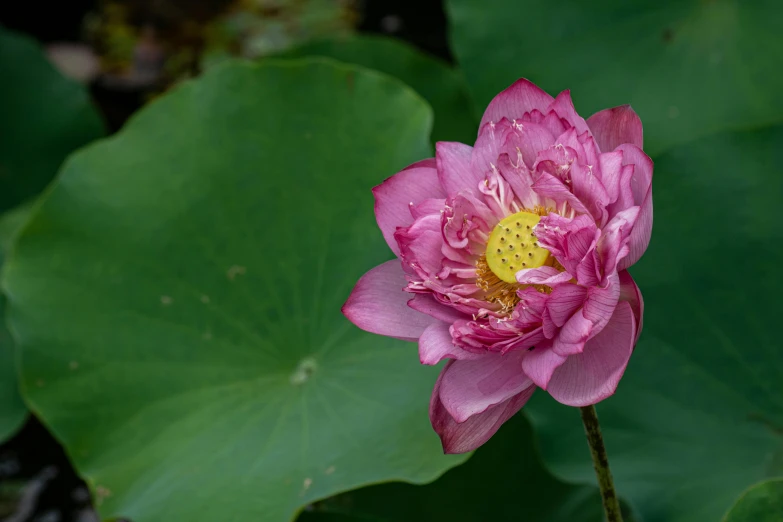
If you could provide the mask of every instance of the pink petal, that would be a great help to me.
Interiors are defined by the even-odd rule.
[[[439,320],[450,324],[461,319],[465,319],[465,315],[450,307],[443,304],[438,301],[430,294],[414,294],[413,298],[407,303],[409,307],[417,311]]]
[[[342,313],[354,324],[365,331],[387,336],[413,341],[419,338],[427,327],[437,321],[431,317],[411,309],[407,304],[412,295],[402,290],[408,284],[398,260],[391,260],[375,267],[360,278],[342,309]]]
[[[625,269],[619,273],[619,279],[620,291],[619,300],[630,304],[633,312],[637,329],[635,340],[637,342],[642,331],[643,323],[644,301],[640,290],[631,276]]]
[[[589,320],[593,323],[590,336],[593,337],[599,333],[606,325],[615,311],[620,295],[619,275],[615,272],[607,276],[604,286],[594,286],[589,288],[582,313]]]
[[[564,119],[570,123],[576,130],[578,134],[580,134],[589,131],[588,125],[582,117],[577,114],[570,95],[570,90],[565,90],[559,94],[545,112],[553,111],[562,119]]]
[[[607,217],[606,206],[609,202],[610,198],[602,182],[593,172],[590,168],[579,163],[574,163],[570,170],[573,194],[579,199],[590,212],[594,219],[601,225],[605,224]]]
[[[615,272],[618,268],[618,262],[628,255],[630,238],[640,211],[639,207],[631,207],[616,214],[607,225],[603,228],[601,236],[597,244],[596,249],[601,257],[602,263],[603,274],[607,275]]]
[[[557,327],[562,327],[571,316],[579,309],[583,306],[588,294],[588,289],[582,286],[571,284],[563,284],[554,288],[546,302],[546,307],[549,313],[550,318]]]
[[[652,190],[653,162],[639,147],[625,143],[618,148],[623,151],[623,164],[633,164],[634,168],[630,183],[630,186],[635,206],[640,206],[640,212],[633,229],[629,243],[629,254],[617,265],[620,270],[630,267],[641,258],[649,244],[653,223],[653,207]]]
[[[419,339],[419,355],[421,363],[427,365],[433,365],[437,364],[444,359],[471,360],[485,357],[487,355],[470,352],[454,345],[449,329],[449,325],[442,322],[436,322],[427,327]]]
[[[481,119],[480,128],[490,121],[499,121],[504,117],[509,120],[520,119],[526,113],[537,110],[543,114],[547,113],[547,109],[553,101],[552,97],[527,79],[520,79],[497,95],[490,103]]]
[[[585,317],[582,309],[573,314],[563,326],[558,334],[553,341],[552,350],[559,355],[564,356],[568,356],[580,353],[584,350],[585,344],[591,336],[593,326],[593,322]]]
[[[528,168],[532,168],[536,161],[539,152],[549,149],[555,144],[555,138],[549,130],[543,125],[530,122],[524,122],[518,121],[506,136],[502,151],[508,154],[512,158],[516,159],[519,154],[521,154],[521,159]]]
[[[591,131],[601,151],[606,152],[612,151],[620,145],[627,143],[632,144],[640,148],[643,148],[643,132],[641,120],[629,104],[604,110],[595,113],[587,120],[587,124]]]
[[[441,251],[443,240],[441,229],[441,215],[431,215],[415,221],[413,225],[404,229],[400,228],[394,234],[394,238],[400,247],[400,256],[406,265],[412,267],[421,278],[425,280],[435,276],[441,269],[444,256]]]
[[[463,453],[471,451],[484,444],[490,437],[496,433],[500,426],[520,410],[529,399],[536,387],[533,385],[514,396],[488,409],[482,413],[475,415],[463,423],[457,423],[449,414],[440,399],[440,388],[443,377],[453,362],[447,364],[442,371],[435,385],[430,404],[430,419],[434,429],[440,436],[444,452],[448,454]]]
[[[406,227],[412,224],[414,220],[410,207],[430,198],[444,198],[445,194],[442,189],[438,180],[437,170],[433,167],[434,160],[426,160],[417,163],[392,176],[373,189],[375,200],[375,211],[376,219],[384,237],[392,251],[399,256],[399,248],[394,238],[394,233],[397,227]]]
[[[497,122],[488,122],[481,127],[479,131],[478,137],[473,147],[471,159],[471,168],[475,171],[482,173],[486,173],[491,168],[491,164],[495,164],[500,153],[501,146],[505,140],[505,135],[511,130],[511,124],[507,119],[503,119]]]
[[[516,278],[519,284],[540,284],[550,286],[570,281],[572,276],[566,272],[561,272],[554,268],[549,266],[543,266],[538,268],[528,269],[523,269],[516,273]]]
[[[600,155],[598,161],[602,182],[610,199],[604,204],[614,203],[618,199],[620,191],[620,185],[623,162],[623,155],[622,151],[616,151],[605,153]]]
[[[436,156],[438,176],[442,187],[449,196],[464,191],[469,191],[473,194],[478,194],[478,184],[483,180],[484,176],[482,172],[472,170],[471,165],[471,160],[473,148],[465,144],[454,142],[436,142]]]
[[[522,367],[527,376],[539,387],[546,389],[554,371],[567,360],[567,356],[561,356],[556,353],[549,347],[540,347],[536,346],[533,350],[527,352],[526,356],[522,361]]]
[[[581,354],[572,355],[560,366],[555,370],[548,384],[548,391],[557,401],[570,406],[580,407],[597,403],[613,394],[624,372],[632,352],[636,333],[635,319],[629,303],[621,302],[606,327],[595,337],[588,342]]]
[[[517,155],[513,156],[503,153],[498,158],[498,168],[504,179],[505,179],[520,202],[526,208],[533,208],[540,203],[539,197],[532,189],[533,180],[530,173],[522,158]]]
[[[562,181],[551,174],[546,172],[540,172],[534,182],[532,189],[541,197],[554,199],[558,205],[565,201],[579,214],[589,214],[588,210],[580,200],[564,185]]]
[[[515,351],[505,355],[490,353],[475,360],[456,361],[450,365],[443,375],[440,390],[441,402],[454,420],[459,423],[464,422],[473,416],[481,413],[521,392],[532,384],[531,380],[522,372],[521,361],[525,351]]]

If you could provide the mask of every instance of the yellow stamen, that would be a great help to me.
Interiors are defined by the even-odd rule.
[[[527,210],[516,213],[501,220],[492,231],[488,240],[485,256],[488,267],[500,281],[511,284],[516,284],[516,273],[524,269],[536,268],[547,264],[549,253],[546,249],[540,246],[533,230],[540,220],[541,213],[546,213],[546,210],[537,208],[532,211]]]
[[[553,210],[538,206],[531,210],[526,210],[505,218],[493,230],[490,236],[485,254],[480,257],[476,264],[476,285],[485,292],[484,299],[489,302],[500,304],[502,314],[509,314],[520,300],[516,291],[531,286],[541,293],[551,293],[553,288],[543,285],[521,285],[516,282],[515,273],[526,268],[534,268],[544,265],[552,266],[561,271],[565,270],[548,251],[537,244],[537,240],[533,234],[533,228],[539,221],[541,216],[548,214]]]

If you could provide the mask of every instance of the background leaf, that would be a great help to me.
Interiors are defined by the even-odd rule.
[[[458,522],[525,520],[539,522],[601,522],[604,516],[597,487],[569,485],[555,479],[543,467],[535,447],[531,428],[523,415],[516,415],[466,463],[449,471],[434,483],[423,486],[416,486],[398,483],[373,486],[344,494],[317,505],[315,511],[303,513],[297,522],[344,522],[363,521],[390,522],[412,522],[442,520]],[[588,453],[587,443],[583,442],[580,449]]]
[[[762,482],[753,486],[745,492],[724,518],[724,522],[776,522],[780,520],[783,513],[783,479],[776,479]]]
[[[0,293],[0,441],[4,440],[14,433],[22,424],[26,416],[27,410],[20,396],[13,341],[5,323],[5,308],[6,300],[4,295]],[[29,215],[30,205],[23,205],[0,216],[0,267],[1,267],[11,245],[12,240]]]
[[[478,121],[474,114],[464,78],[460,72],[441,60],[423,53],[412,46],[399,40],[380,36],[368,35],[358,35],[352,37],[312,42],[285,54],[288,56],[325,56],[349,63],[353,63],[377,70],[396,77],[413,88],[431,104],[435,114],[432,136],[432,141],[459,141],[472,144],[476,137]]]
[[[3,72],[3,80],[0,84],[0,191],[0,213],[39,193],[54,176],[65,157],[75,149],[101,136],[104,132],[102,123],[83,86],[62,76],[49,62],[38,45],[29,38],[0,27],[0,68]]]
[[[783,41],[780,37],[780,21],[783,17],[783,4],[774,0],[754,1],[645,0],[630,2],[619,0],[580,1],[518,0],[447,0],[453,48],[473,94],[477,107],[482,110],[494,95],[520,77],[527,77],[552,94],[571,88],[578,111],[586,116],[605,108],[630,103],[644,121],[645,149],[653,155],[671,146],[718,131],[783,122]]]
[[[646,522],[718,521],[743,490],[765,477],[783,476],[783,367],[779,342],[780,306],[783,282],[778,273],[783,262],[783,222],[773,213],[783,198],[783,179],[769,168],[776,163],[783,138],[783,126],[750,132],[722,134],[675,149],[657,159],[654,185],[655,221],[652,242],[645,256],[631,270],[645,297],[644,331],[616,395],[597,405],[619,493],[635,503]],[[568,480],[590,482],[594,480],[589,458],[581,449],[583,434],[572,427],[579,422],[578,410],[560,405],[539,393],[527,407],[539,435],[543,454],[556,474]]]
[[[220,66],[197,81],[187,83],[142,110],[118,135],[72,156],[55,186],[22,233],[6,273],[10,323],[20,344],[23,390],[29,404],[64,444],[78,470],[89,482],[103,517],[124,516],[136,521],[289,520],[302,505],[360,485],[394,479],[421,482],[432,480],[467,456],[444,456],[427,419],[428,398],[438,369],[420,367],[415,346],[361,332],[345,320],[339,310],[360,274],[391,256],[373,219],[371,187],[411,162],[429,156],[430,109],[413,91],[387,76],[327,61]]]

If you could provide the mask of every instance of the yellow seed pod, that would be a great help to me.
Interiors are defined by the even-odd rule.
[[[529,212],[523,211],[507,217],[500,221],[492,231],[487,243],[486,258],[488,266],[497,277],[506,283],[516,283],[515,274],[520,270],[540,267],[546,263],[549,253],[546,249],[538,245],[537,239],[533,232],[533,227],[540,221],[540,215]]]

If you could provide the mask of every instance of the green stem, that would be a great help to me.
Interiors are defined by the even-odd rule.
[[[607,456],[595,407],[593,405],[580,408],[580,411],[600,489],[607,522],[623,522],[618,498],[616,494]]]

